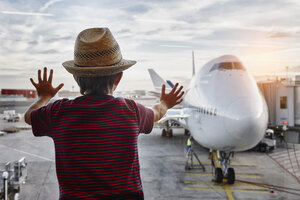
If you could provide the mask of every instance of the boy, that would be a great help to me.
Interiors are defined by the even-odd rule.
[[[39,69],[38,74],[38,84],[30,79],[37,91],[39,98],[25,113],[25,121],[32,126],[33,134],[37,136],[48,136],[52,138],[55,144],[56,160],[56,168],[59,185],[61,200],[70,199],[144,199],[140,177],[140,169],[138,157],[137,140],[139,133],[151,133],[154,121],[158,121],[166,112],[170,108],[182,101],[182,87],[175,86],[169,94],[165,94],[165,86],[162,87],[160,103],[149,109],[128,99],[120,98],[115,98],[111,95],[121,80],[124,70],[135,64],[137,62],[123,59],[118,45],[108,28],[93,28],[82,31],[77,37],[74,52],[74,60],[62,63],[67,71],[71,73],[78,84],[82,95],[73,100],[63,99],[47,105],[48,101],[63,87],[63,83],[54,89],[52,85],[53,69],[47,77],[47,68],[44,68],[43,79]]]

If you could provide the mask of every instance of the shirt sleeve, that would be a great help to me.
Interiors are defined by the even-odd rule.
[[[61,100],[60,100],[53,102],[55,103],[50,103],[47,105],[33,111],[31,113],[30,118],[31,116],[32,129],[34,136],[47,136],[51,137],[52,129],[52,124],[51,119],[53,108],[60,106],[61,102],[65,99]]]
[[[138,120],[139,120],[139,132],[142,133],[146,133],[146,134],[151,132],[153,128],[154,122],[154,115],[153,110],[142,105],[137,103],[134,104],[136,104]]]

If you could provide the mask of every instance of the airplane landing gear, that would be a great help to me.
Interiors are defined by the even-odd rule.
[[[234,184],[235,180],[235,173],[233,168],[228,168],[227,173],[227,183],[230,184]]]
[[[162,131],[162,137],[166,137],[167,136],[167,132],[164,128]]]
[[[162,131],[162,137],[168,137],[166,136],[171,137],[173,136],[173,130],[171,129],[168,130],[164,129]]]
[[[218,183],[222,183],[223,181],[223,173],[221,168],[215,168],[215,182]]]
[[[235,173],[233,168],[229,168],[228,166],[230,165],[230,156],[232,156],[232,152],[216,152],[214,149],[212,152],[212,164],[215,168],[215,182],[217,183],[221,183],[223,182],[223,178],[224,176],[227,180],[227,183],[230,184],[234,184],[235,180]]]
[[[173,135],[173,131],[171,127],[170,126],[169,122],[168,120],[165,124],[166,129],[165,127],[162,131],[162,137],[167,137],[165,136],[172,137]]]

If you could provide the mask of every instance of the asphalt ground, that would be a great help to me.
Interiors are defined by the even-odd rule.
[[[216,184],[213,182],[212,169],[208,155],[208,151],[194,143],[194,149],[206,169],[205,173],[200,169],[185,170],[185,165],[186,157],[185,153],[186,137],[183,133],[184,129],[175,129],[173,137],[161,137],[161,129],[154,129],[150,135],[141,134],[139,138],[139,150],[142,181],[146,200],[203,199],[256,199],[260,200],[277,199],[289,199],[293,200],[300,199],[300,192],[296,190],[289,190],[286,193],[287,188],[291,188],[300,189],[300,184],[298,180],[271,158],[272,153],[268,154],[255,151],[250,151],[237,153],[232,160],[232,165],[235,169],[237,181],[233,185],[223,184]],[[50,138],[44,137],[37,138],[32,135],[31,130],[22,130],[18,133],[6,134],[0,137],[0,167],[3,167],[6,162],[18,160],[25,156],[28,163],[28,178],[25,184],[21,186],[20,200],[54,200],[59,198],[54,159],[55,159],[53,142]],[[7,123],[1,120],[0,125],[0,130],[4,127],[19,126],[24,126],[23,122],[15,123]],[[285,148],[280,147],[273,152],[277,156],[286,152]],[[256,185],[259,183],[264,185]]]

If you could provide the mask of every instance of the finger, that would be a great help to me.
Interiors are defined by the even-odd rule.
[[[176,102],[176,105],[181,103],[183,100],[184,99],[180,99],[180,100]]]
[[[177,98],[179,99],[183,96],[184,92],[183,90]]]
[[[165,94],[165,84],[162,85],[161,96],[164,96]]]
[[[57,87],[55,89],[56,93],[57,92],[65,85],[62,83]]]
[[[175,93],[176,96],[180,93],[183,88],[183,86],[181,86]]]
[[[30,80],[34,87],[37,87],[37,82],[36,84],[32,78],[30,78]]]
[[[178,83],[177,82],[173,88],[170,93],[174,93],[177,87],[178,87]]]
[[[51,83],[52,83],[53,73],[53,68],[52,70],[51,68],[49,77],[48,82]]]
[[[41,75],[41,70],[38,70],[38,79],[39,83],[42,82]]]
[[[47,81],[47,68],[45,66],[44,68],[43,81]]]

